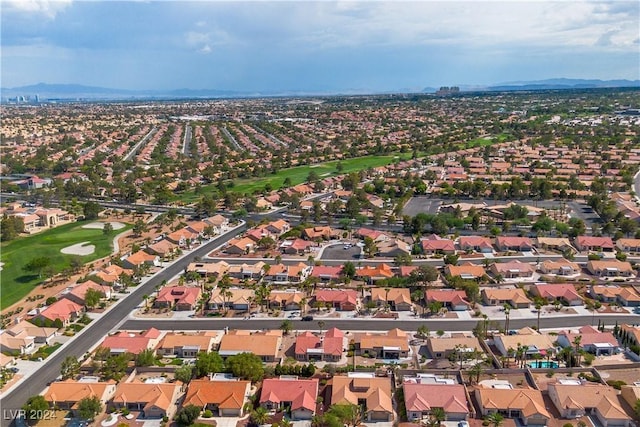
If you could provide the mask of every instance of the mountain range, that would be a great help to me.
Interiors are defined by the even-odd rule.
[[[359,90],[349,90],[318,92],[300,90],[256,92],[210,89],[141,90],[132,90],[108,88],[75,84],[57,84],[37,83],[39,84],[10,88],[0,88],[0,95],[3,101],[20,96],[34,98],[37,94],[40,100],[51,100],[55,99],[64,100],[117,100],[140,99],[215,98],[249,97],[294,96],[349,95],[372,93]],[[570,89],[640,87],[640,80],[610,80],[557,78],[537,81],[520,81],[500,83],[495,85],[485,86],[458,85],[461,91],[516,91]],[[426,87],[421,90],[422,93],[435,93],[437,89],[432,87]],[[393,93],[393,91],[381,91],[377,93]]]

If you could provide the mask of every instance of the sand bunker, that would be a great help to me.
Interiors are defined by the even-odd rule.
[[[61,253],[66,254],[83,256],[92,254],[95,250],[95,245],[90,244],[90,242],[83,242],[78,244],[72,245],[61,249]]]
[[[103,229],[106,222],[91,222],[93,223],[86,224],[82,226],[82,228],[95,229]],[[125,226],[126,225],[120,222],[110,222],[114,230],[118,230],[124,228]]]

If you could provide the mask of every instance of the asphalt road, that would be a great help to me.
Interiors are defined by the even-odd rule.
[[[416,331],[419,326],[425,325],[432,331],[442,330],[449,331],[471,331],[476,325],[479,320],[423,319],[408,320],[376,319],[341,319],[316,317],[313,321],[290,320],[294,329],[303,330],[315,330],[320,329],[318,322],[323,321],[323,330],[333,327],[346,331],[382,331],[398,328],[408,331]],[[279,329],[284,319],[233,319],[207,318],[205,319],[171,320],[129,320],[124,323],[122,328],[129,330],[143,330],[153,327],[163,330],[221,330],[225,327],[232,329]],[[544,317],[540,319],[540,329],[547,328],[576,327],[593,323],[597,325],[599,319],[604,320],[607,325],[614,325],[616,321],[620,324],[627,323],[631,324],[640,322],[640,318],[636,315],[598,315],[594,316],[578,316]],[[536,326],[537,318],[520,319],[510,318],[510,329],[518,329],[528,326]],[[495,319],[499,326],[503,323],[505,319]]]
[[[87,326],[73,341],[70,345],[65,345],[52,354],[40,368],[25,381],[10,389],[7,393],[2,395],[0,402],[3,414],[11,414],[10,410],[17,410],[33,395],[39,394],[47,385],[59,375],[62,361],[68,356],[79,358],[106,335],[111,330],[130,314],[143,300],[143,296],[151,294],[160,283],[171,278],[184,271],[185,267],[197,257],[202,258],[216,247],[221,245],[237,234],[247,229],[246,224],[224,234],[195,250],[190,254],[182,258],[154,276],[145,283],[137,287],[125,298],[100,318]],[[3,416],[0,425],[5,426],[11,425],[13,421]]]

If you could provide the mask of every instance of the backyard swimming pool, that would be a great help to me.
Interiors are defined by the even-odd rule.
[[[559,367],[558,363],[554,361],[532,361],[527,363],[527,366],[534,369],[540,369],[557,368]]]

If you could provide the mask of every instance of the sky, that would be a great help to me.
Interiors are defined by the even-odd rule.
[[[481,85],[552,78],[640,79],[640,1],[450,1],[328,1],[142,1],[0,0],[1,24],[1,85],[8,88],[39,83],[88,85],[122,89],[167,90],[184,88],[247,91],[303,90],[308,91],[418,91],[423,88],[456,85]]]

